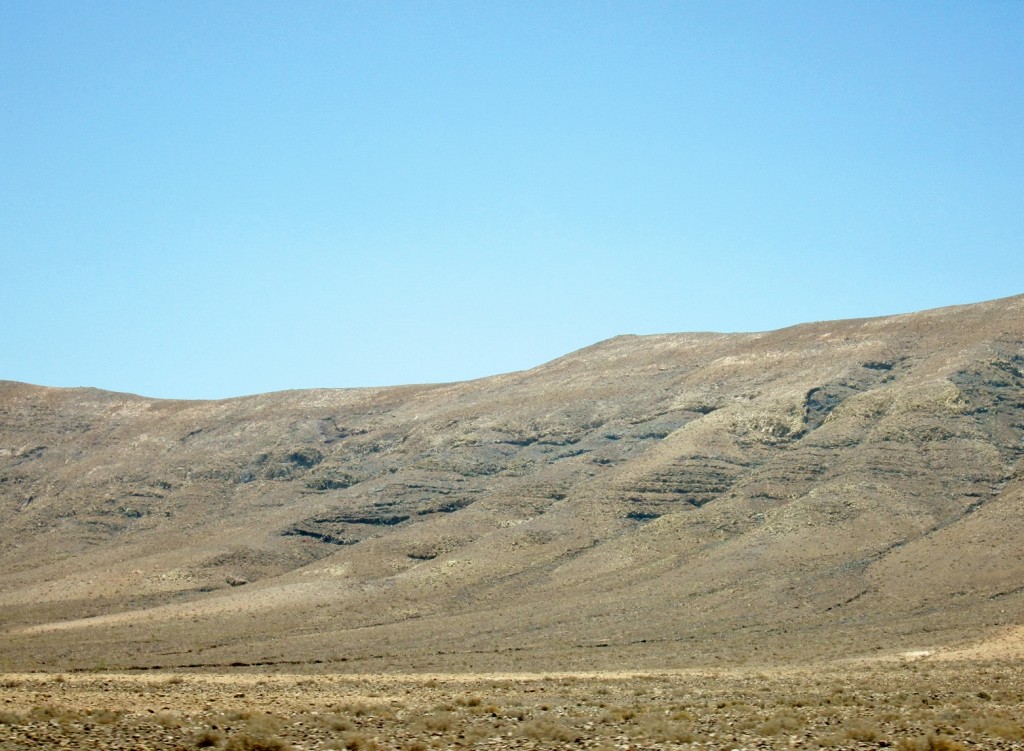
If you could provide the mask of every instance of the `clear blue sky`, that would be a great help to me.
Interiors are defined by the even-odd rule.
[[[160,397],[214,398],[291,388],[357,386],[458,380],[527,368],[602,339],[624,333],[766,330],[805,321],[887,314],[1024,293],[1024,2],[731,2],[207,2],[0,1],[0,378],[57,386],[87,385]]]

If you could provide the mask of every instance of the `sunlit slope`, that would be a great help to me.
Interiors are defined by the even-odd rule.
[[[430,665],[596,664],[785,659],[959,643],[1018,621],[1024,566],[1018,544],[1024,496],[1024,296],[888,318],[808,324],[763,334],[620,336],[528,371],[463,383],[380,389],[296,391],[215,402],[168,402],[91,390],[58,390],[11,383],[0,384],[0,620],[10,666],[162,666],[235,662]]]

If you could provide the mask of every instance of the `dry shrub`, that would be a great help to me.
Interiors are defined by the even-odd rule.
[[[328,747],[338,749],[345,749],[348,751],[373,751],[379,747],[376,741],[362,733],[351,731],[343,733],[339,739],[331,742]]]
[[[636,717],[637,713],[635,709],[626,707],[612,707],[603,712],[600,718],[601,722],[607,724],[617,724],[630,721]]]
[[[184,723],[180,717],[174,714],[167,712],[160,712],[155,714],[152,719],[154,723],[168,729],[181,728]]]
[[[828,733],[818,737],[815,740],[819,748],[834,748],[848,745],[848,740],[835,733]]]
[[[395,713],[392,707],[387,704],[372,704],[361,702],[348,702],[334,705],[335,709],[348,715],[354,717],[373,717],[381,719],[394,719]]]
[[[990,710],[986,707],[984,711],[980,710],[968,718],[961,726],[973,731],[1008,740],[1024,740],[1024,728],[1014,715],[1004,710]]]
[[[120,721],[124,714],[120,711],[105,709],[95,709],[87,712],[82,720],[99,724],[114,724]]]
[[[72,710],[55,706],[51,704],[43,704],[33,707],[30,711],[29,716],[31,720],[38,721],[76,722],[81,719],[80,714]]]
[[[573,742],[579,738],[579,734],[572,729],[554,719],[542,717],[527,722],[520,730],[520,734],[525,737],[541,741]]]
[[[355,729],[355,726],[351,720],[344,716],[335,714],[333,715],[322,716],[320,719],[321,724],[327,729],[335,731],[350,731]]]
[[[279,732],[284,723],[283,719],[272,714],[260,711],[240,710],[225,710],[220,716],[222,724],[229,725],[240,722],[244,724],[248,731],[257,735],[270,735]]]
[[[283,719],[277,716],[263,712],[256,712],[249,715],[246,719],[246,725],[249,731],[259,735],[270,735],[279,732],[284,723]]]
[[[464,729],[460,735],[460,739],[464,735],[466,741],[471,744],[475,744],[493,736],[493,728],[479,725],[474,725]]]
[[[1024,727],[1019,723],[1010,719],[996,719],[983,724],[980,729],[986,734],[1009,740],[1024,740]]]
[[[957,741],[944,736],[929,734],[926,736],[901,739],[897,744],[896,748],[900,751],[968,751],[967,747],[963,744]]]
[[[420,728],[430,732],[444,732],[449,731],[455,726],[455,717],[451,712],[445,711],[438,711],[422,718],[417,724]]]
[[[210,748],[218,746],[223,740],[223,734],[216,729],[208,728],[199,732],[194,739],[194,743],[197,748]]]
[[[801,719],[795,715],[783,712],[773,716],[757,727],[757,732],[762,735],[779,735],[785,733],[793,733],[800,729],[802,725]]]
[[[844,733],[847,738],[853,740],[860,742],[874,742],[878,740],[880,736],[879,730],[874,726],[862,720],[854,719],[844,724]]]
[[[688,725],[669,721],[661,718],[651,718],[641,724],[641,732],[647,737],[656,741],[676,743],[691,743],[695,741],[696,737],[693,731]]]
[[[4,710],[0,710],[0,725],[14,725],[21,724],[23,721],[23,717],[15,712]]]
[[[253,735],[247,732],[243,732],[230,737],[225,747],[226,751],[290,751],[293,747],[281,739],[275,736],[265,736]]]

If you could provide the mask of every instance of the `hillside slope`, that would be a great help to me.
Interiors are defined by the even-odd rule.
[[[876,319],[815,323],[759,334],[619,336],[531,370],[463,383],[375,389],[284,392],[215,402],[161,401],[88,389],[59,390],[0,381],[0,625],[6,669],[254,664],[413,668],[650,665],[798,659],[961,643],[1018,623],[1024,608],[1024,463],[1024,297]]]

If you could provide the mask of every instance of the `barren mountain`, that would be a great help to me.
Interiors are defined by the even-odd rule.
[[[463,383],[374,389],[295,391],[220,401],[165,401],[87,389],[54,389],[0,381],[0,669],[321,664],[337,670],[654,666],[794,660],[957,645],[1004,633],[1024,615],[1024,303],[1023,297],[886,318],[807,324],[769,333],[627,336],[611,339],[531,370]]]

